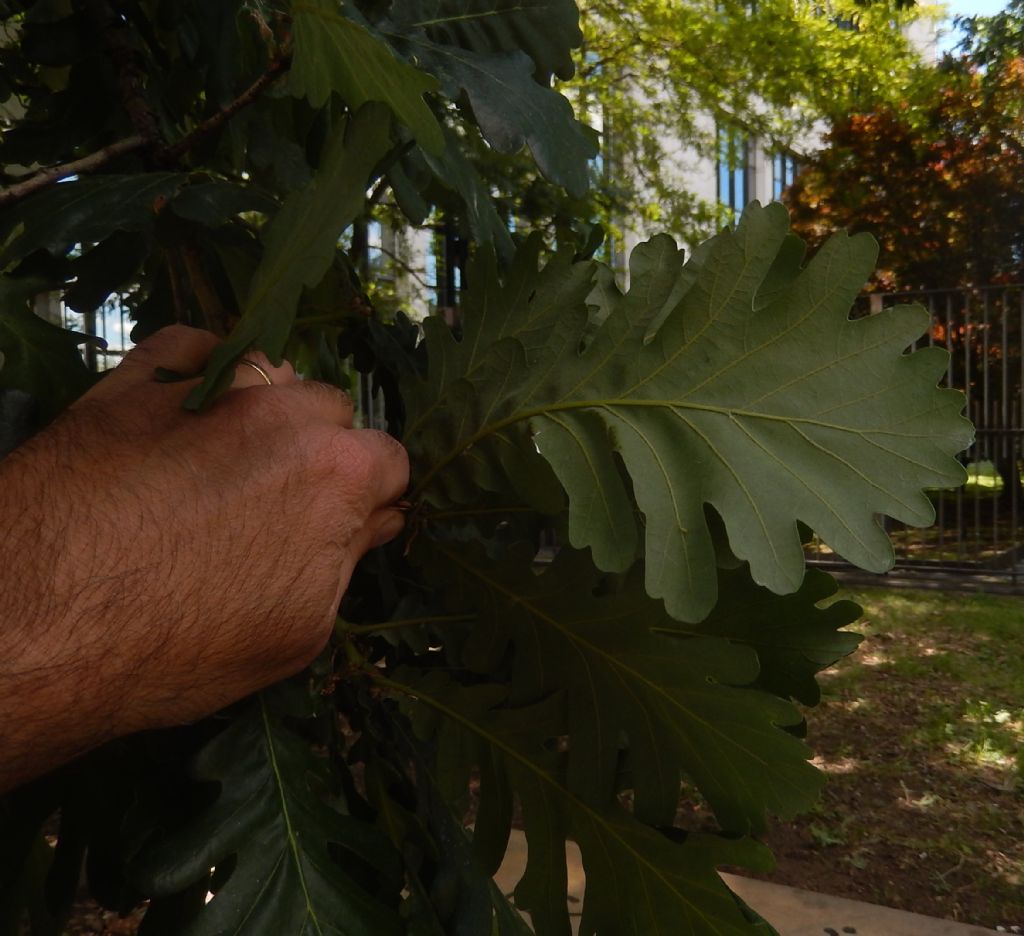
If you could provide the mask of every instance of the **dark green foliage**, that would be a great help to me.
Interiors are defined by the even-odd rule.
[[[0,393],[18,392],[29,395],[37,408],[39,423],[46,423],[92,385],[94,376],[87,370],[78,347],[89,338],[62,329],[40,318],[31,308],[32,299],[50,286],[44,279],[2,277],[0,281],[0,352],[3,356],[3,366],[0,370]]]
[[[664,235],[633,251],[628,291],[593,256],[601,237],[591,218],[558,219],[561,243],[510,234],[490,186],[499,151],[527,149],[542,174],[577,195],[586,187],[593,141],[551,79],[570,75],[579,15],[570,0],[408,0],[183,3],[42,0],[0,6],[7,27],[22,41],[0,49],[0,96],[6,95],[0,204],[0,412],[5,450],[31,430],[27,406],[49,418],[91,385],[74,334],[36,318],[29,305],[38,291],[56,291],[72,309],[89,314],[114,294],[132,310],[141,337],[174,320],[210,328],[225,338],[189,405],[212,406],[248,347],[291,360],[304,376],[350,385],[357,370],[383,396],[388,427],[411,452],[414,503],[405,539],[366,557],[351,580],[332,643],[309,672],[188,728],[123,740],[15,793],[0,807],[0,895],[0,933],[58,931],[84,854],[92,896],[119,911],[150,899],[142,934],[307,933],[524,936],[523,909],[541,936],[566,936],[566,839],[579,843],[589,877],[581,933],[769,933],[715,873],[724,864],[764,869],[771,859],[757,838],[770,818],[808,808],[819,787],[794,702],[817,702],[816,674],[855,647],[855,605],[827,601],[835,587],[822,573],[804,574],[799,531],[803,522],[857,562],[880,569],[890,554],[876,516],[929,521],[923,488],[959,480],[954,453],[970,439],[956,395],[935,388],[941,352],[902,353],[926,323],[912,308],[850,323],[847,310],[874,257],[869,240],[836,238],[809,265],[780,208],[751,207],[741,223],[686,256]],[[474,244],[456,326],[378,312],[358,231],[380,213],[470,236]],[[529,840],[529,863],[511,905],[492,882],[516,822]],[[675,807],[684,794],[699,794],[713,807],[717,828],[682,828]],[[55,851],[40,835],[58,811],[62,819]],[[531,166],[530,198],[552,191]],[[66,182],[32,175],[33,166],[54,167]]]
[[[812,805],[821,777],[807,763],[805,746],[777,729],[800,720],[796,709],[771,695],[733,688],[750,685],[759,674],[758,654],[750,647],[686,630],[666,614],[662,604],[648,597],[638,576],[612,595],[593,596],[597,581],[587,556],[564,549],[541,576],[534,573],[529,553],[488,560],[471,547],[434,543],[424,572],[447,587],[447,608],[463,615],[483,608],[478,620],[458,626],[465,635],[456,641],[458,664],[482,676],[498,671],[506,655],[511,655],[509,699],[520,706],[564,695],[570,748],[565,759],[566,783],[572,793],[588,804],[606,805],[613,797],[620,768],[632,775],[635,816],[654,826],[671,826],[677,806],[681,776],[688,775],[709,801],[724,829],[740,834],[763,831],[765,811],[786,817]],[[747,782],[751,775],[760,776],[756,788]],[[855,618],[848,607],[844,624]]]
[[[697,933],[751,934],[772,932],[766,924],[752,920],[711,868],[725,863],[763,870],[770,867],[768,851],[753,841],[690,833],[681,841],[638,822],[614,800],[596,808],[573,795],[566,787],[563,758],[547,745],[550,727],[565,725],[564,706],[558,695],[531,707],[495,708],[496,696],[485,689],[459,687],[440,674],[419,675],[402,671],[392,685],[415,698],[424,711],[415,715],[419,731],[438,737],[438,744],[463,748],[483,744],[497,755],[521,801],[529,854],[526,872],[516,890],[516,905],[529,910],[538,934],[569,933],[569,920],[565,900],[566,878],[564,842],[569,836],[579,843],[592,896],[583,905],[582,934],[633,932],[668,934],[688,929]]]
[[[303,692],[297,706],[281,691],[261,694],[203,749],[195,768],[197,779],[222,785],[216,801],[184,829],[170,832],[137,860],[134,875],[146,892],[157,898],[173,896],[197,882],[206,882],[217,895],[187,928],[176,931],[194,936],[227,932],[262,934],[277,932],[382,936],[404,932],[397,910],[401,881],[399,857],[386,838],[371,825],[350,815],[344,796],[333,788],[330,765],[310,751],[309,739],[286,729],[282,717],[295,717],[310,705]],[[329,708],[320,718],[330,718]]]
[[[423,94],[436,89],[437,83],[417,69],[398,60],[363,27],[337,12],[336,5],[326,0],[313,0],[294,5],[294,25],[295,57],[289,80],[291,92],[308,98],[313,107],[324,107],[333,91],[355,109],[367,101],[376,100],[387,103],[424,149],[436,155],[444,148],[441,128],[423,98]]]
[[[339,237],[363,208],[367,181],[372,168],[385,154],[389,146],[387,111],[378,104],[366,104],[353,117],[341,119],[324,147],[317,172],[305,188],[290,195],[265,231],[263,257],[248,286],[244,298],[240,297],[241,319],[226,341],[214,353],[203,384],[189,397],[188,406],[201,407],[211,394],[231,381],[229,369],[251,346],[264,351],[272,361],[281,361],[303,287],[313,288],[323,280],[334,261]]]

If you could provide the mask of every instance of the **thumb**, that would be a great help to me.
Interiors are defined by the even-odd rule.
[[[406,517],[404,512],[394,507],[387,507],[374,511],[359,532],[353,539],[351,544],[352,550],[356,557],[360,558],[369,551],[390,541],[399,535],[405,527]]]

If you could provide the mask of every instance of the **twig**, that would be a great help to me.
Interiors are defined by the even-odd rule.
[[[377,167],[378,177],[372,191],[366,201],[366,211],[378,204],[389,187],[386,177],[386,173],[404,155],[411,150],[414,145],[414,141],[410,139],[399,143],[388,152],[381,160]]]
[[[206,328],[219,336],[224,337],[230,332],[233,324],[232,317],[225,308],[203,265],[199,252],[194,245],[184,245],[179,248],[186,276],[204,318]]]
[[[397,620],[367,625],[355,625],[339,621],[335,631],[344,636],[372,635],[387,631],[407,628],[429,624],[435,624],[439,625],[470,622],[476,619],[477,615],[469,614],[447,615],[429,616]]]
[[[0,209],[62,179],[95,171],[119,156],[156,145],[157,141],[140,133],[108,145],[82,158],[40,170],[29,178],[0,190]],[[255,100],[264,89],[290,66],[290,56],[274,59],[265,72],[237,98],[199,125],[181,140],[159,151],[160,161],[170,163],[224,124],[237,112]]]
[[[235,99],[201,123],[181,140],[165,149],[162,154],[169,161],[175,161],[195,145],[221,127],[239,111],[255,101],[263,91],[291,66],[291,55],[282,55],[272,60],[266,71]]]
[[[963,867],[965,860],[965,855],[961,854],[958,862],[953,866],[949,868],[944,872],[936,873],[936,877],[944,884],[947,876]]]
[[[435,287],[424,279],[416,269],[400,258],[397,254],[381,245],[375,248],[390,259],[397,267],[426,289],[432,289]]]
[[[104,147],[85,157],[55,166],[42,169],[26,179],[0,190],[0,207],[3,207],[36,191],[68,177],[92,172],[118,157],[143,148],[153,143],[141,135],[134,135]]]
[[[145,74],[138,61],[138,54],[132,43],[128,26],[125,20],[118,16],[105,0],[85,0],[82,9],[100,36],[115,70],[117,90],[123,107],[137,133],[145,139],[155,144],[160,140],[159,122],[145,96],[144,85]]]

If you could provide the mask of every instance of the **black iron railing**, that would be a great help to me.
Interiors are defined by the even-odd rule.
[[[951,357],[942,383],[965,393],[966,414],[976,426],[976,442],[959,457],[967,470],[968,481],[962,488],[928,492],[936,511],[936,525],[922,531],[891,520],[885,524],[896,549],[897,569],[912,570],[919,576],[932,571],[945,575],[975,576],[981,583],[994,580],[1024,591],[1024,549],[1021,511],[1024,506],[1022,471],[1024,464],[1024,284],[865,295],[854,315],[869,315],[898,304],[916,303],[924,306],[931,315],[931,327],[914,347],[943,346]],[[842,563],[821,544],[813,542],[809,551],[813,561],[833,566]]]

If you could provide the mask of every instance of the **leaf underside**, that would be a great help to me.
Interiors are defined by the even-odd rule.
[[[424,414],[444,407],[451,417],[436,431],[414,412],[409,423],[421,430],[407,438],[418,492],[436,507],[458,502],[459,479],[495,476],[500,445],[535,446],[549,463],[569,498],[569,540],[577,548],[589,547],[599,568],[625,571],[643,555],[648,594],[663,599],[670,614],[682,621],[701,621],[717,600],[715,551],[705,512],[708,505],[722,517],[732,553],[749,564],[754,580],[781,594],[797,589],[805,568],[797,521],[805,523],[845,559],[872,571],[886,570],[893,553],[878,518],[884,514],[916,526],[931,523],[934,511],[922,489],[962,483],[963,467],[953,458],[973,437],[960,393],[935,387],[948,355],[939,348],[903,352],[928,326],[928,315],[918,307],[902,307],[851,321],[848,310],[871,269],[877,247],[869,236],[834,235],[805,267],[793,250],[784,208],[750,205],[736,231],[724,230],[685,266],[670,239],[661,235],[633,252],[630,289],[594,331],[594,312],[580,296],[531,314],[545,304],[545,273],[520,273],[536,287],[526,302],[504,299],[496,277],[474,285],[507,321],[501,340],[465,346],[474,326],[468,321],[462,347],[437,320],[426,323],[430,370],[426,383],[413,391]],[[600,265],[581,263],[593,282]]]

